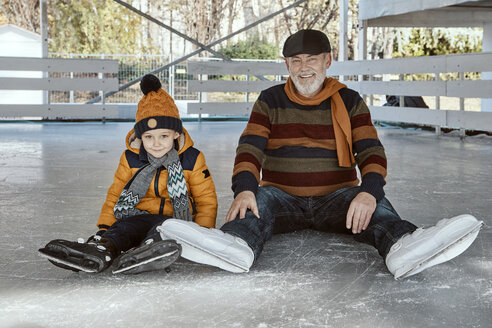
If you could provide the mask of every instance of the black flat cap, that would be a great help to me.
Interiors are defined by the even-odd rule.
[[[284,43],[283,52],[283,57],[291,57],[300,54],[305,54],[316,55],[327,52],[331,52],[331,48],[330,43],[327,37],[323,32],[316,30],[308,29],[304,29],[306,30],[301,30],[289,36]]]

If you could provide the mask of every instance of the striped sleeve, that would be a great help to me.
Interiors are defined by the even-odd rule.
[[[384,148],[379,139],[375,128],[372,122],[369,109],[362,98],[359,95],[354,105],[350,110],[350,115],[352,131],[353,149],[356,161],[360,171],[362,179],[361,187],[360,191],[368,192],[375,197],[379,202],[385,195],[384,191],[385,179],[387,172],[387,161]]]
[[[232,180],[232,188],[235,198],[241,191],[249,190],[256,193],[260,179],[261,165],[264,158],[264,150],[267,144],[271,129],[271,125],[268,113],[269,106],[262,100],[262,94],[253,106],[252,112],[246,127],[241,135],[236,152]]]

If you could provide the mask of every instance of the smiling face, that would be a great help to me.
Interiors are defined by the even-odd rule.
[[[174,144],[174,140],[179,137],[179,133],[173,130],[169,129],[155,129],[146,131],[142,135],[142,142],[145,150],[155,158],[161,158],[166,154],[173,148]]]
[[[317,55],[301,54],[286,58],[286,63],[289,74],[298,92],[305,97],[312,97],[319,93],[322,88],[323,83],[326,76],[326,71],[331,64],[331,53],[322,53]]]

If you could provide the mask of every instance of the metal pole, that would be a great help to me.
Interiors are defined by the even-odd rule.
[[[253,27],[282,13],[287,10],[299,5],[309,0],[300,0],[278,11],[268,15],[238,30],[224,37],[217,40],[206,45],[206,47],[212,47],[225,41]],[[203,51],[205,49],[200,48],[165,65],[145,74],[156,74],[168,68],[169,67],[179,63]],[[107,93],[106,96],[110,96],[131,86],[137,83],[142,79],[143,75],[125,84],[120,86],[117,91],[112,91]],[[87,104],[95,103],[100,100],[99,96],[88,101]]]
[[[348,15],[348,0],[339,0],[340,27],[339,46],[339,52],[338,61],[346,61],[348,58],[348,39],[347,35]]]
[[[348,58],[348,52],[347,30],[348,16],[348,0],[339,0],[340,27],[339,44],[339,52],[338,61],[346,61]],[[339,76],[340,81],[344,81],[345,76],[343,75]]]
[[[436,110],[440,110],[440,96],[436,96],[435,99],[436,106]],[[435,129],[436,136],[440,136],[441,134],[441,126],[436,124]],[[439,81],[440,79],[440,73],[436,71],[434,80]]]
[[[178,35],[188,41],[203,49],[208,51],[213,54],[225,60],[230,61],[231,59],[214,50],[209,46],[205,45],[194,39],[165,24],[151,16],[139,10],[123,1],[119,0],[112,0],[132,11],[145,18],[166,29],[173,33]]]
[[[366,20],[362,20],[360,21],[359,22],[358,40],[359,56],[358,60],[365,60],[367,57],[367,22]],[[358,75],[358,80],[359,82],[363,81],[364,76],[362,75]],[[363,95],[364,99],[367,103],[367,96]]]
[[[47,7],[47,0],[40,0],[40,24],[41,38],[42,58],[48,58],[49,53],[48,52],[48,30]],[[50,104],[49,91],[45,90],[43,93],[43,104]],[[45,79],[49,77],[49,72],[43,72],[43,78]]]

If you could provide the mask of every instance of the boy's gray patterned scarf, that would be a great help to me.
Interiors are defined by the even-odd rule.
[[[120,219],[137,215],[148,214],[148,212],[134,208],[145,195],[154,176],[158,168],[162,166],[168,170],[167,189],[170,196],[173,207],[173,217],[179,219],[190,221],[192,220],[191,210],[188,201],[188,195],[183,170],[176,150],[172,149],[164,156],[160,158],[156,158],[147,153],[149,163],[138,170],[126,185],[123,190],[114,208],[114,214],[116,219]]]

